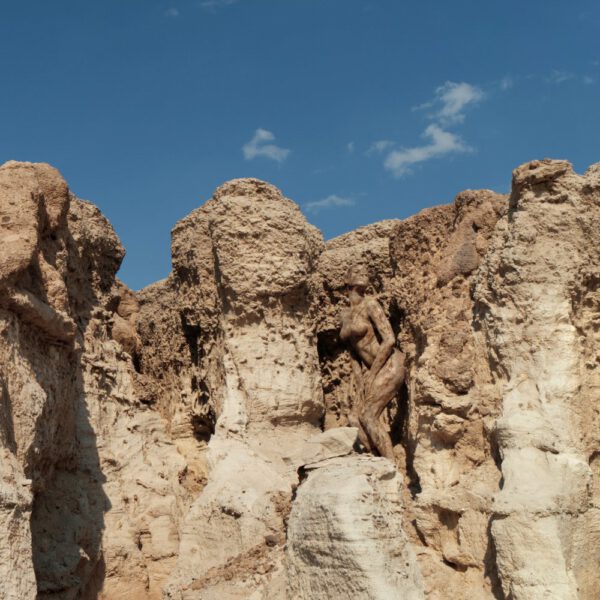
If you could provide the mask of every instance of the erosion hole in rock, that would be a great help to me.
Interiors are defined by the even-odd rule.
[[[138,374],[142,374],[141,356],[139,352],[134,351],[132,355],[131,354],[133,368]]]
[[[205,415],[194,414],[191,418],[191,422],[193,434],[197,441],[208,443],[215,430],[215,425],[216,417],[210,407]]]
[[[406,315],[405,311],[399,306],[397,299],[393,298],[390,302],[388,311],[389,313],[389,320],[393,330],[396,340],[403,326],[405,321]]]
[[[487,536],[487,545],[484,560],[484,575],[490,582],[492,594],[496,600],[506,600],[503,592],[497,564],[496,550],[492,533],[492,524],[495,518],[493,515],[489,520],[486,531]]]
[[[444,564],[450,567],[456,571],[462,572],[466,572],[468,567],[458,564],[451,562],[444,558],[442,558]]]
[[[202,357],[202,350],[199,341],[201,330],[200,325],[189,324],[185,314],[181,313],[180,316],[182,329],[190,354],[192,364],[198,366],[199,362]]]

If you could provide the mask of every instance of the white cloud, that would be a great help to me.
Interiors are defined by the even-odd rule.
[[[347,143],[346,148],[348,152],[349,153],[353,153],[355,148],[355,143],[352,141]]]
[[[236,3],[240,0],[203,0],[200,4],[201,7],[210,10],[215,10],[219,8],[231,5]]]
[[[283,162],[290,153],[289,149],[282,148],[274,144],[267,143],[274,141],[275,137],[273,133],[264,129],[260,128],[255,131],[253,138],[242,147],[245,160],[251,160],[260,156],[272,159],[278,162]]]
[[[411,109],[413,111],[417,111],[432,108],[434,105],[434,101],[428,101],[421,104],[413,106]]]
[[[554,69],[550,75],[546,77],[546,82],[558,85],[573,79],[577,76],[570,72],[563,70],[558,70]]]
[[[396,177],[401,177],[409,173],[412,166],[418,163],[426,161],[430,159],[454,153],[468,152],[472,149],[462,141],[459,136],[443,129],[438,124],[430,124],[423,133],[423,137],[430,139],[430,143],[420,146],[392,151],[387,156],[384,163],[384,167],[391,172]]]
[[[321,200],[309,202],[304,205],[307,212],[316,213],[327,209],[351,206],[355,205],[355,201],[353,199],[332,194]]]
[[[458,123],[464,121],[464,109],[468,106],[476,103],[483,99],[484,93],[480,88],[464,82],[460,83],[448,82],[436,89],[436,102],[442,106],[434,116],[443,123]]]
[[[384,168],[392,173],[396,177],[401,177],[411,173],[413,166],[432,159],[452,154],[469,152],[473,150],[459,135],[448,130],[452,126],[456,126],[464,122],[467,109],[475,105],[485,98],[483,90],[477,86],[464,82],[457,83],[451,81],[447,81],[442,85],[436,88],[433,99],[420,105],[413,107],[412,111],[428,109],[427,118],[433,122],[423,131],[422,136],[428,142],[412,147],[399,147],[396,143],[389,140],[380,140],[373,143],[367,151],[368,155],[377,153],[386,155],[383,162]],[[505,77],[499,84],[502,89],[508,89],[512,84],[512,78]]]
[[[583,75],[569,71],[557,69],[554,69],[550,74],[543,77],[543,81],[548,84],[559,85],[571,81],[577,83],[581,83],[585,85],[596,84],[596,78],[588,73]]]
[[[510,76],[506,76],[500,80],[500,86],[501,90],[506,91],[510,89],[514,86],[514,81],[512,77]]]
[[[173,7],[168,9],[165,12],[165,16],[170,17],[178,17],[180,14],[179,10],[176,8]]]
[[[463,122],[465,117],[464,112],[466,108],[477,103],[483,99],[485,95],[483,91],[478,87],[465,82],[459,83],[448,81],[435,90],[434,99],[416,106],[412,110],[434,109],[428,116],[430,119],[438,121],[442,124],[450,124]]]
[[[390,140],[378,140],[371,144],[365,154],[369,156],[373,154],[380,154],[384,152],[394,146],[394,142]]]

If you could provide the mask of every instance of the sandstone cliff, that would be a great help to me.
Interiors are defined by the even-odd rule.
[[[600,168],[596,165],[579,177],[564,160],[531,162],[515,170],[510,198],[486,190],[461,192],[451,204],[428,209],[406,220],[376,223],[327,242],[275,187],[255,179],[234,180],[220,187],[210,200],[176,225],[172,233],[173,272],[167,278],[135,294],[115,277],[125,251],[107,221],[94,206],[74,197],[57,171],[47,165],[9,162],[0,168],[0,597],[8,599],[157,599],[428,598],[533,600],[550,598],[595,600],[600,592],[600,402],[598,398]],[[383,416],[392,437],[397,463],[360,453],[348,417],[353,401],[348,350],[338,337],[340,311],[345,305],[343,274],[350,264],[364,265],[406,357],[407,381]]]

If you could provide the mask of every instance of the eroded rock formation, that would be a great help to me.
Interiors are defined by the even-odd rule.
[[[502,414],[493,427],[501,458],[502,485],[494,497],[491,531],[496,549],[497,565],[505,596],[516,600],[558,597],[566,599],[597,597],[600,586],[595,570],[600,558],[598,546],[600,521],[596,478],[600,419],[598,399],[598,317],[600,249],[595,239],[600,225],[600,174],[596,165],[580,178],[566,161],[535,161],[514,170],[509,218],[494,231],[490,250],[479,272],[475,292],[477,320],[481,327],[496,386],[502,391]]]
[[[343,457],[324,460],[306,466],[307,479],[301,485],[290,515],[287,545],[288,597],[301,599],[350,597],[362,600],[381,598],[392,600],[422,600],[424,596],[420,572],[410,545],[403,530],[402,478],[395,466],[386,459],[364,455],[348,455]]]
[[[0,441],[2,454],[0,562],[2,598],[12,599],[43,598],[61,599],[123,596],[139,599],[161,596],[160,584],[171,570],[178,546],[178,505],[183,497],[178,482],[186,464],[167,435],[163,419],[137,399],[131,347],[124,343],[125,337],[136,339],[135,318],[123,305],[131,304],[131,294],[114,277],[125,252],[111,227],[95,206],[73,197],[58,172],[45,164],[7,163],[0,168],[0,208],[2,255],[0,262],[0,315],[1,397]],[[116,327],[121,329],[118,342],[112,337]]]
[[[452,204],[428,209],[406,220],[376,223],[327,242],[278,189],[255,179],[234,180],[220,187],[210,200],[176,225],[172,235],[173,272],[165,279],[135,294],[115,277],[125,251],[107,221],[93,205],[73,197],[59,173],[47,165],[9,162],[0,167],[0,592],[3,599],[174,599],[410,598],[482,600],[597,599],[600,588],[600,517],[599,284],[600,168],[596,165],[579,177],[564,160],[531,162],[515,170],[510,198],[486,190],[462,192]],[[356,429],[347,427],[353,406],[348,348],[339,338],[345,272],[350,264],[364,268],[406,359],[407,381],[382,417],[393,443],[395,462],[357,452]]]

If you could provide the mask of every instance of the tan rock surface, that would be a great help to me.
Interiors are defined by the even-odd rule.
[[[131,598],[157,598],[161,596],[160,581],[168,575],[178,546],[177,507],[180,498],[178,478],[185,465],[166,435],[160,415],[146,411],[133,394],[135,376],[130,356],[110,335],[117,314],[110,307],[129,294],[116,284],[115,273],[124,254],[118,238],[95,206],[73,198],[58,172],[46,165],[12,162],[0,167],[0,212],[2,216],[2,277],[0,288],[0,344],[2,491],[0,498],[0,574],[3,599],[99,597],[114,598],[124,591]]]
[[[65,209],[70,199],[65,186],[60,185],[58,174],[48,166],[11,162],[0,167],[0,241],[2,245],[0,264],[0,377],[2,412],[0,443],[2,447],[2,492],[0,496],[0,565],[3,592],[6,598],[23,599],[36,597],[36,573],[41,590],[46,583],[40,560],[40,540],[34,535],[38,499],[52,483],[57,465],[68,461],[73,453],[76,397],[78,392],[77,365],[74,344],[74,324],[70,315],[65,313],[66,284],[63,279],[68,270],[68,241]]]
[[[494,576],[488,531],[491,502],[500,478],[492,453],[489,431],[499,410],[500,400],[492,385],[487,363],[477,358],[483,353],[472,327],[473,302],[470,291],[473,276],[486,250],[497,220],[506,205],[506,198],[484,190],[459,193],[453,205],[430,208],[406,220],[372,225],[328,242],[320,261],[326,318],[320,322],[319,344],[327,413],[326,427],[344,424],[351,402],[349,351],[338,339],[339,311],[346,304],[342,294],[344,266],[350,264],[364,265],[370,273],[372,292],[378,296],[398,337],[398,345],[407,356],[408,375],[406,385],[384,415],[391,432],[399,467],[406,473],[404,527],[414,542],[428,598],[454,598],[492,597],[498,583]]]
[[[328,599],[351,597],[360,600],[382,599],[395,600],[419,600],[424,598],[422,581],[413,551],[402,527],[402,477],[387,459],[376,457],[355,455],[328,459],[308,468],[306,480],[299,487],[289,519],[287,546],[288,597],[301,600]]]
[[[109,224],[94,205],[74,198],[57,171],[46,165],[10,162],[0,168],[0,597],[10,600],[49,599],[285,600],[294,598],[393,597],[470,600],[597,599],[600,537],[599,283],[600,165],[578,177],[566,161],[535,161],[515,169],[511,199],[486,190],[460,192],[453,204],[425,210],[407,220],[376,223],[327,242],[275,187],[255,179],[234,180],[221,186],[210,200],[176,225],[172,234],[173,273],[136,295],[114,277],[125,252]],[[407,382],[382,418],[393,439],[396,463],[355,453],[356,429],[345,427],[352,404],[348,348],[339,341],[340,310],[344,307],[343,276],[349,265],[365,266],[407,359]]]
[[[321,462],[330,459],[348,455],[354,452],[358,439],[358,429],[355,427],[336,427],[313,436],[306,441],[295,455],[284,460],[297,467],[304,468],[308,468]]]
[[[296,480],[295,469],[283,460],[318,430],[323,406],[314,328],[313,278],[322,243],[320,233],[306,222],[296,205],[282,196],[278,189],[255,179],[231,181],[217,190],[211,200],[174,227],[172,244],[174,272],[164,284],[180,317],[169,316],[170,324],[184,324],[178,336],[199,351],[191,352],[193,367],[181,369],[177,386],[186,392],[164,409],[178,435],[189,438],[200,421],[207,437],[214,432],[204,453],[209,481],[193,504],[183,525],[178,564],[168,589],[169,598],[246,598],[252,590],[265,596],[281,573],[282,545],[285,535],[284,516],[292,496],[292,485]],[[169,351],[156,355],[155,346],[142,359],[142,371],[164,359],[171,371]],[[153,304],[154,288],[142,293],[142,315],[158,312]],[[248,554],[258,551],[263,557],[263,574],[248,569]],[[230,579],[226,580],[220,575],[225,569]],[[266,538],[278,541],[267,545]]]
[[[575,174],[568,162],[544,160],[525,164],[514,171],[509,215],[498,227],[476,285],[477,320],[481,324],[496,384],[502,393],[502,412],[494,430],[501,457],[502,485],[494,496],[494,517],[491,528],[503,590],[507,598],[534,600],[551,597],[586,600],[597,597],[600,583],[594,569],[600,559],[598,547],[600,524],[594,471],[599,442],[598,369],[598,291],[600,255],[596,238],[600,227],[600,183],[594,167],[583,178]]]
[[[488,531],[490,502],[500,480],[489,432],[499,408],[499,399],[493,387],[487,364],[481,359],[483,352],[473,329],[472,277],[485,252],[498,218],[506,209],[506,198],[482,189],[460,193],[451,206],[428,209],[401,223],[391,244],[395,276],[392,284],[393,294],[405,316],[399,339],[408,356],[407,415],[403,425],[405,433],[402,455],[409,475],[414,501],[408,505],[407,517],[414,516],[414,531],[425,546],[418,554],[429,598],[492,598],[498,589]]]

